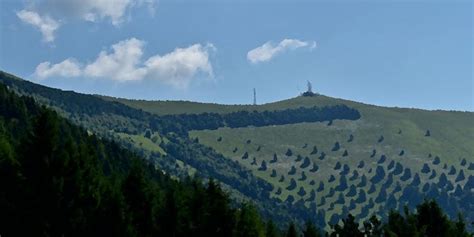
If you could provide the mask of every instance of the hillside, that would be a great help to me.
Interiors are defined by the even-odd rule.
[[[341,211],[355,213],[362,218],[367,217],[370,212],[382,213],[391,208],[403,209],[403,204],[395,202],[408,198],[402,189],[413,183],[414,177],[421,183],[415,186],[424,195],[436,195],[430,186],[439,183],[440,177],[445,177],[450,182],[446,191],[450,194],[454,194],[456,190],[464,187],[467,181],[474,173],[474,112],[442,111],[430,111],[417,109],[391,108],[370,105],[320,95],[312,97],[297,97],[292,99],[261,105],[225,105],[172,101],[147,101],[106,98],[159,115],[170,114],[214,112],[224,114],[241,110],[254,111],[268,111],[292,108],[343,104],[359,110],[362,118],[356,121],[336,120],[329,127],[327,123],[301,123],[278,126],[236,128],[223,127],[216,130],[191,131],[190,136],[250,169],[254,174],[276,186],[271,196],[293,202],[303,199],[308,207],[314,203],[318,208],[326,210],[326,219],[336,221]],[[370,182],[377,170],[384,175],[376,182]],[[294,154],[290,157],[285,154],[289,148]],[[337,141],[340,147],[337,151],[332,151]],[[473,203],[469,201],[466,205],[472,207]],[[472,193],[472,188],[465,191]],[[474,217],[471,211],[469,217]],[[321,153],[326,154],[323,159]],[[410,175],[406,174],[408,168]],[[344,181],[341,185],[341,177]]]
[[[239,111],[270,111],[306,107],[334,105],[343,104],[361,111],[362,119],[356,123],[348,125],[353,127],[348,130],[353,131],[366,125],[363,132],[362,138],[367,137],[366,143],[371,143],[370,139],[376,140],[386,132],[386,138],[391,139],[386,143],[393,146],[397,145],[394,136],[402,129],[403,139],[409,139],[406,149],[418,149],[422,146],[428,146],[425,150],[430,153],[446,158],[445,162],[449,163],[474,156],[474,112],[446,111],[431,111],[418,109],[392,108],[376,106],[319,95],[314,97],[305,97],[301,96],[286,100],[256,106],[250,105],[226,105],[179,101],[155,101],[129,100],[121,98],[103,97],[109,100],[119,102],[134,108],[159,115],[180,114],[218,113],[223,114]],[[417,140],[425,135],[427,130],[433,130],[437,135],[430,136],[430,140]],[[300,137],[300,140],[311,139],[311,137]],[[325,127],[331,129],[335,127]],[[422,144],[427,142],[430,144]]]
[[[165,175],[144,159],[112,142],[90,134],[60,117],[53,111],[37,104],[30,97],[19,97],[0,83],[0,170],[2,174],[0,196],[0,234],[8,236],[231,236],[235,231],[244,235],[262,235],[264,231],[264,223],[254,207],[248,204],[240,205],[239,209],[232,207],[230,198],[217,183],[211,181],[204,185],[199,179],[188,179],[178,182]],[[275,226],[269,226],[270,230],[279,231]]]
[[[233,208],[229,196],[212,179],[204,186],[200,180],[187,178],[181,181],[176,181],[163,174],[152,164],[114,143],[93,135],[61,118],[54,111],[38,105],[32,98],[16,95],[4,85],[0,85],[0,170],[2,174],[0,196],[0,233],[8,235],[35,236],[229,236],[266,236],[270,237],[287,235],[298,236],[299,232],[312,237],[323,236],[324,232],[308,221],[303,228],[290,223],[285,231],[270,220],[264,221],[252,205],[244,202],[239,208]],[[415,236],[420,235],[454,236],[465,237],[469,236],[463,220],[451,221],[440,211],[436,202],[425,202],[417,206],[417,212],[401,216],[394,212],[384,217],[389,220],[383,224],[375,217],[364,223],[364,230],[359,229],[360,224],[355,222],[353,216],[344,217],[344,224],[335,226],[326,236],[381,236],[385,233],[391,235]],[[413,218],[418,223],[409,223]]]
[[[370,106],[358,105],[362,116],[358,121],[336,120],[329,127],[327,123],[304,123],[276,126],[231,129],[226,128],[190,132],[192,137],[197,137],[200,142],[237,161],[254,171],[257,176],[269,181],[276,187],[273,196],[285,200],[303,200],[315,203],[318,207],[327,210],[326,218],[331,220],[342,211],[356,213],[361,217],[367,217],[365,201],[372,203],[371,209],[381,213],[391,208],[404,208],[397,202],[401,199],[409,203],[409,198],[403,189],[414,182],[414,177],[419,177],[417,189],[427,195],[432,189],[429,185],[438,183],[442,175],[451,183],[447,193],[453,194],[456,188],[462,188],[473,174],[474,134],[474,114],[454,112],[434,112],[415,110],[378,108]],[[286,154],[289,148],[292,152],[291,157]],[[262,167],[262,161],[266,163],[265,171]],[[245,153],[250,158],[242,160]],[[292,185],[290,180],[295,180],[296,185]],[[425,136],[428,130],[430,136]]]
[[[194,174],[219,180],[235,199],[252,199],[266,216],[277,216],[282,219],[292,218],[301,223],[306,219],[312,219],[322,228],[326,222],[334,224],[349,213],[355,215],[357,220],[365,220],[372,214],[382,215],[391,209],[402,210],[405,204],[413,208],[425,198],[435,198],[450,217],[455,217],[459,211],[470,221],[474,221],[474,113],[379,107],[320,95],[312,97],[302,97],[261,105],[225,105],[162,101],[154,102],[129,100],[106,97],[86,95],[43,87],[2,73],[1,81],[20,94],[30,95],[91,132],[116,140],[140,153],[158,165],[166,172],[178,177]]]
[[[91,134],[96,134],[108,139],[112,139],[124,146],[131,149],[152,162],[164,172],[178,178],[185,178],[192,173],[203,179],[217,179],[226,191],[230,193],[234,202],[239,203],[243,200],[249,200],[255,203],[264,217],[273,216],[276,223],[285,223],[290,217],[296,219],[300,223],[308,219],[315,219],[315,210],[308,210],[302,207],[289,209],[283,202],[270,198],[271,185],[265,181],[254,176],[251,172],[238,164],[207,147],[187,137],[187,126],[197,126],[194,122],[200,120],[188,119],[183,125],[173,120],[178,118],[163,118],[117,103],[105,101],[94,96],[50,88],[26,81],[7,73],[0,72],[0,82],[18,94],[30,96],[40,103],[47,106],[72,122],[86,129]]]

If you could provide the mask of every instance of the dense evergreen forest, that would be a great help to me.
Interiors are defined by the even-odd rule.
[[[277,111],[269,111],[259,112],[255,111],[251,112],[245,111],[234,112],[226,114],[211,113],[193,114],[185,114],[160,116],[160,119],[169,123],[179,124],[187,131],[193,130],[216,129],[226,126],[233,128],[252,126],[258,127],[272,125],[280,125],[304,122],[312,122],[331,121],[336,119],[355,120],[360,119],[360,113],[356,110],[343,105],[339,105],[337,106],[318,107],[306,108],[302,107],[295,109],[289,109]],[[166,130],[165,128],[164,132],[175,132],[175,130]]]
[[[331,233],[323,233],[309,221],[304,227],[287,220],[287,226],[276,226],[270,219],[261,217],[256,208],[250,203],[236,205],[232,203],[227,193],[223,191],[219,184],[211,180],[206,181],[188,178],[177,181],[164,174],[152,164],[112,142],[100,138],[72,124],[49,109],[38,106],[32,98],[18,96],[1,84],[0,89],[0,175],[0,235],[5,236],[301,236],[321,236],[325,234],[335,236],[468,236],[462,217],[455,221],[449,220],[434,201],[426,201],[418,206],[416,212],[411,213],[407,210],[402,214],[391,212],[382,222],[375,217],[364,223],[357,224],[350,214],[338,225],[333,226]]]

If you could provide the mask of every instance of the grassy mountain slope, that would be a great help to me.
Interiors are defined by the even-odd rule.
[[[370,131],[363,133],[369,137],[376,137],[369,139],[376,140],[386,131],[389,140],[402,129],[403,139],[410,139],[406,144],[411,149],[416,149],[424,145],[429,152],[446,158],[446,162],[474,156],[474,113],[470,112],[448,111],[432,111],[417,109],[391,108],[369,105],[320,95],[313,97],[301,97],[256,106],[250,105],[227,105],[182,101],[155,101],[129,100],[120,98],[104,97],[108,100],[119,102],[135,108],[159,115],[212,112],[217,113],[227,113],[239,111],[266,111],[281,110],[292,108],[333,105],[344,104],[357,109],[361,112],[362,117],[361,121],[355,122],[351,126],[362,126]],[[427,130],[434,134],[429,139],[423,140],[416,139],[424,136]],[[397,145],[394,139],[386,143],[393,145]],[[354,127],[348,130],[355,130],[358,128]],[[367,140],[368,145],[373,141]],[[309,139],[304,136],[303,140]]]
[[[369,122],[363,118],[359,121],[335,121],[330,127],[325,123],[304,123],[271,127],[230,129],[225,127],[215,131],[193,131],[190,136],[199,138],[200,142],[209,146],[253,170],[256,175],[268,181],[277,187],[273,195],[284,200],[291,194],[298,200],[300,196],[303,200],[310,198],[310,192],[317,189],[322,180],[324,184],[324,190],[317,193],[316,203],[327,210],[327,219],[332,214],[340,213],[341,209],[357,198],[357,195],[348,195],[349,188],[345,188],[339,192],[344,194],[345,202],[338,205],[332,206],[339,197],[337,192],[333,195],[329,194],[331,188],[337,189],[340,182],[342,168],[335,169],[338,162],[343,166],[347,164],[349,168],[345,175],[348,180],[347,186],[358,185],[361,181],[361,176],[365,175],[369,179],[373,176],[378,165],[384,167],[386,173],[395,169],[389,167],[391,161],[398,162],[405,168],[410,168],[413,174],[418,173],[422,184],[437,182],[439,176],[443,173],[448,174],[450,167],[454,167],[458,171],[446,176],[454,184],[464,185],[466,180],[455,181],[462,169],[466,177],[474,174],[466,165],[461,167],[461,162],[465,157],[468,162],[473,163],[472,136],[474,132],[462,136],[471,140],[464,140],[459,138],[465,131],[445,133],[439,139],[434,134],[448,129],[430,129],[431,137],[424,136],[429,125],[421,126],[407,119],[395,119],[379,124]],[[370,184],[356,189],[358,194],[362,189],[368,194],[367,198],[376,200],[378,194],[387,179],[388,174],[383,180],[375,184],[376,191],[369,194]],[[413,179],[401,180],[402,174],[393,176],[393,184],[388,187],[386,193],[393,193],[399,182],[402,187],[408,185]],[[302,169],[304,158],[298,161],[297,155],[309,158],[312,164]],[[289,191],[290,177],[297,181],[297,187]],[[431,171],[426,173],[421,172],[424,164],[428,164]],[[258,170],[265,159],[268,169],[264,171]],[[363,204],[352,207],[360,214]],[[341,148],[337,151],[331,151],[337,141]],[[320,169],[314,173],[310,171],[315,163]],[[290,157],[285,155],[287,149],[291,149],[294,154]],[[277,162],[270,164],[274,154],[279,158]],[[242,156],[246,151],[250,158],[242,161]],[[433,164],[435,157],[441,157],[438,165]],[[323,160],[319,159],[321,152],[326,152],[326,156]],[[292,166],[296,167],[295,174],[289,175]],[[311,155],[314,145],[320,151]],[[380,205],[374,205],[376,210],[386,204],[382,201]],[[402,194],[400,189],[394,196],[398,199]],[[271,170],[276,170],[276,177],[271,177]],[[357,168],[362,160],[365,164],[365,167]],[[329,176],[334,175],[336,179],[330,183]],[[302,186],[306,194],[298,194]],[[285,181],[279,182],[281,175],[286,177]],[[382,154],[387,157],[382,163],[381,159]],[[307,178],[301,181],[303,171]],[[256,163],[252,164],[252,157],[256,157]],[[322,197],[326,198],[326,203],[322,204]],[[385,137],[383,141],[378,142],[381,136]],[[279,188],[283,190],[281,194],[277,194]],[[371,157],[374,149],[376,150],[375,156]],[[353,141],[348,141],[352,133]],[[345,150],[349,154],[343,157]],[[462,146],[471,142],[470,146]],[[249,145],[246,140],[252,140]],[[314,180],[313,186],[309,183]],[[221,137],[221,142],[216,141]],[[447,164],[447,169],[442,167]],[[465,130],[471,130],[472,126]]]
[[[298,97],[287,100],[255,106],[251,105],[224,105],[193,102],[177,101],[153,101],[131,100],[107,97],[107,99],[119,102],[135,108],[159,115],[173,114],[215,112],[216,113],[227,113],[244,110],[249,111],[266,111],[281,110],[291,108],[344,104],[357,109],[361,112],[363,119],[353,126],[365,126],[367,128],[372,127],[372,131],[367,136],[375,136],[375,141],[385,131],[389,134],[397,134],[400,129],[402,130],[403,138],[411,140],[405,144],[411,149],[416,149],[420,146],[428,146],[425,150],[430,150],[429,152],[438,154],[446,158],[447,162],[461,158],[465,158],[474,154],[474,113],[470,112],[446,111],[430,111],[417,109],[393,108],[374,106],[320,95],[315,97]],[[427,129],[436,134],[431,136],[432,139],[423,141],[415,138],[419,135],[424,136]],[[393,140],[388,144],[391,144],[397,141]],[[424,143],[429,141],[429,145]]]
[[[290,194],[293,198],[289,201],[304,200],[306,206],[314,204],[325,211],[327,220],[343,211],[350,211],[362,218],[366,217],[367,201],[359,203],[355,202],[362,191],[366,193],[366,200],[372,199],[374,204],[369,206],[370,212],[381,213],[386,209],[386,202],[392,193],[397,201],[404,194],[400,188],[410,186],[416,174],[421,178],[417,189],[426,196],[430,190],[430,184],[438,184],[441,175],[445,174],[450,183],[447,192],[453,194],[457,185],[464,187],[468,179],[460,176],[472,177],[474,158],[474,112],[442,111],[430,111],[417,109],[391,108],[370,105],[320,95],[312,97],[297,97],[292,99],[261,105],[226,105],[173,101],[147,101],[106,98],[159,115],[172,114],[213,112],[218,113],[228,113],[241,110],[254,111],[268,111],[292,108],[344,104],[360,111],[362,118],[356,121],[336,120],[330,126],[325,122],[291,124],[276,126],[233,128],[223,127],[216,130],[203,130],[190,132],[190,136],[230,158],[252,171],[257,176],[267,181],[275,186],[271,196],[287,201]],[[375,190],[371,190],[371,179],[374,175],[378,166],[382,167],[385,174],[380,181],[374,183]],[[342,175],[347,181],[347,187],[339,186]],[[335,142],[340,143],[340,149],[332,152]],[[303,165],[306,156],[310,159],[310,166]],[[356,187],[356,195],[350,192],[351,184]],[[403,177],[406,168],[410,169],[411,175]],[[367,179],[367,184],[361,185],[363,174]],[[289,148],[294,154],[290,157],[285,155]],[[314,164],[318,166],[318,171],[310,172]],[[387,193],[387,197],[378,197],[381,191]],[[292,177],[296,183],[296,187],[290,187]],[[270,163],[275,153],[278,162]],[[317,153],[311,154],[315,145],[319,149]],[[321,181],[324,186],[323,190],[317,191]],[[392,207],[401,209],[403,204],[399,204]],[[262,169],[262,162],[266,163],[266,170]],[[321,160],[321,151],[327,155]],[[295,167],[296,171],[292,175],[291,168]],[[311,190],[316,194],[313,201]],[[403,172],[398,171],[398,162]],[[349,169],[343,172],[345,164]],[[338,162],[341,167],[336,170]],[[421,171],[426,164],[428,168]],[[286,180],[281,181],[282,174]],[[332,175],[335,181],[330,181]],[[347,156],[343,155],[347,149]],[[344,201],[340,198],[342,193]],[[353,139],[349,142],[351,135]],[[364,166],[360,167],[362,161]]]

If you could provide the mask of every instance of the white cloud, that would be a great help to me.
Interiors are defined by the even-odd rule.
[[[91,20],[95,21],[95,19],[100,18],[110,18],[112,24],[117,25],[122,22],[126,9],[131,5],[133,1],[129,0],[85,0],[87,1],[79,0],[69,0],[72,1],[81,1],[84,5],[84,10],[83,15],[84,19]]]
[[[161,56],[157,55],[150,58],[144,63],[147,69],[147,77],[152,78],[156,78],[168,84],[178,87],[183,88],[187,87],[194,76],[200,72],[212,77],[213,75],[213,71],[212,66],[209,60],[209,50],[215,50],[215,47],[211,44],[204,46],[199,44],[195,44],[187,48],[177,48],[172,52]]]
[[[154,12],[157,4],[158,0],[44,0],[38,4],[38,8],[50,13],[64,17],[78,17],[81,19],[88,21],[109,20],[114,25],[118,25],[123,22],[125,15],[132,9],[138,7],[145,7]]]
[[[213,77],[213,72],[212,65],[210,61],[210,53],[216,49],[212,44],[203,45],[199,44],[195,44],[185,48],[176,48],[172,52],[162,55],[155,55],[145,60],[142,60],[144,50],[145,42],[134,38],[131,38],[117,43],[111,46],[111,52],[101,51],[95,60],[81,68],[80,64],[71,59],[68,59],[58,64],[51,65],[51,62],[44,62],[38,65],[36,69],[35,75],[41,79],[54,76],[65,77],[76,77],[81,76],[93,78],[103,78],[122,82],[127,81],[136,81],[145,79],[150,80],[156,80],[177,88],[185,88],[200,74],[204,75],[208,77]]]
[[[33,11],[22,10],[22,11],[17,12],[17,16],[24,22],[32,25],[38,29],[42,33],[43,39],[46,42],[50,42],[54,41],[55,35],[54,37],[54,32],[59,28],[60,24],[49,16],[41,16],[37,13]]]
[[[98,58],[92,63],[86,66],[84,70],[84,75],[91,77],[99,77],[108,78],[120,81],[140,80],[146,75],[146,68],[140,68],[139,65],[143,52],[144,42],[134,38],[125,40],[113,45],[112,48],[113,52],[109,54],[105,51],[100,52]]]
[[[79,63],[78,63],[73,59],[70,58],[65,60],[60,63],[52,65],[51,64],[50,62],[45,62],[41,63],[36,67],[35,74],[38,78],[42,79],[55,76],[66,77],[76,77],[81,75],[81,71]]]
[[[60,26],[59,22],[53,19],[60,19],[60,22],[64,23],[71,19],[78,19],[93,22],[97,22],[101,20],[108,20],[115,26],[121,25],[127,15],[133,8],[146,7],[153,16],[154,14],[158,0],[31,0],[31,4],[29,4],[27,9],[17,12],[17,16],[23,21],[36,27],[42,32],[43,38],[46,42],[50,42],[54,41],[54,33]]]
[[[287,51],[305,47],[311,50],[316,48],[316,41],[303,41],[296,39],[283,39],[279,44],[275,45],[270,41],[263,44],[263,45],[251,50],[247,54],[247,58],[250,62],[255,64],[261,62],[265,62],[270,60],[280,53]]]

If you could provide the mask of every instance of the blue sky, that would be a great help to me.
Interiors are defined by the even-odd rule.
[[[305,89],[306,81],[311,81],[315,91],[326,95],[379,105],[436,109],[474,111],[473,60],[473,5],[470,1],[386,0],[342,1],[266,1],[117,0],[113,2],[102,0],[3,0],[0,4],[0,69],[44,85],[81,92],[140,99],[167,100],[186,100],[232,104],[252,103],[252,88],[256,88],[259,104],[294,97]]]

